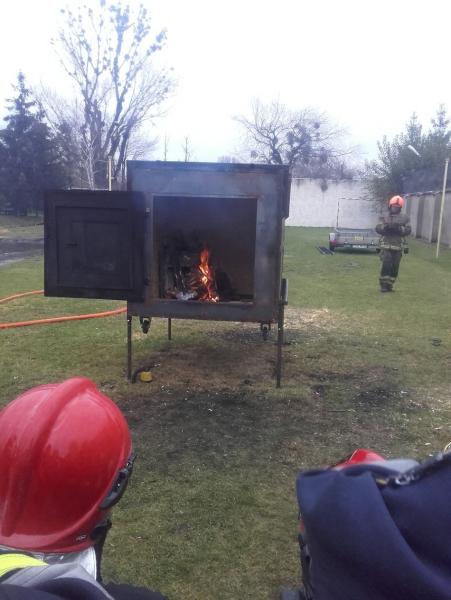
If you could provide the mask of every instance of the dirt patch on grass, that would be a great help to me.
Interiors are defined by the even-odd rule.
[[[173,338],[171,343],[164,339],[161,326],[157,332],[158,338],[151,329],[148,340],[139,331],[133,334],[136,350],[134,361],[134,368],[146,365],[152,366],[155,386],[173,389],[180,388],[191,390],[209,390],[238,389],[242,386],[275,386],[276,336],[273,332],[267,342],[263,340],[258,324],[226,323],[172,323]]]
[[[139,453],[146,455],[153,468],[166,472],[179,462],[198,463],[221,469],[238,462],[257,464],[291,463],[292,448],[303,448],[305,442],[314,439],[318,429],[320,415],[309,399],[287,402],[256,394],[252,390],[233,393],[226,391],[186,393],[161,391],[155,395],[134,397],[132,401],[121,399],[119,403],[130,424]],[[306,457],[304,452],[301,458],[296,452],[295,465],[301,464]]]
[[[407,389],[402,372],[390,363],[381,361],[379,345],[365,356],[365,347],[358,345],[361,336],[345,330],[346,336],[329,333],[336,319],[331,310],[306,311],[290,309],[287,320],[282,390],[275,388],[276,332],[272,332],[269,341],[263,341],[258,324],[203,322],[173,322],[173,341],[167,342],[165,324],[157,321],[148,338],[139,332],[134,332],[135,346],[134,367],[146,364],[151,367],[154,379],[150,384],[140,383],[117,389],[117,399],[131,425],[138,451],[151,468],[166,472],[186,461],[222,469],[242,461],[265,468],[268,464],[292,471],[333,461],[359,446],[372,447],[386,455],[410,454],[413,436],[419,436],[415,424],[426,408],[414,390]]]
[[[191,390],[203,390],[219,391],[230,389],[254,388],[258,390],[274,389],[277,351],[277,330],[274,324],[267,340],[263,339],[258,323],[188,322],[173,320],[171,342],[167,342],[165,324],[152,324],[149,337],[134,329],[133,338],[135,347],[134,368],[150,365],[155,379],[151,386],[173,389],[179,387]],[[312,323],[316,324],[318,332],[328,331],[334,317],[328,310],[314,311],[302,311],[291,308],[288,312],[285,328],[285,342],[283,348],[283,389],[318,378],[303,360],[302,354],[308,349],[305,343],[308,334],[313,340]],[[334,377],[338,379],[349,375],[337,372]],[[329,370],[323,374],[325,380],[332,377]]]
[[[253,464],[280,464],[282,468],[296,469],[323,463],[345,454],[358,445],[369,446],[386,451],[397,435],[398,413],[419,409],[412,405],[410,395],[402,393],[396,369],[376,366],[365,371],[347,370],[343,363],[342,371],[323,369],[318,365],[315,371],[305,368],[296,358],[298,351],[295,345],[285,346],[285,386],[277,391],[270,375],[275,348],[274,343],[261,341],[259,332],[250,326],[235,328],[230,324],[206,325],[202,336],[203,344],[197,340],[166,344],[154,363],[155,380],[149,384],[138,383],[131,386],[118,400],[132,428],[139,452],[148,458],[152,467],[165,472],[181,461],[192,460],[221,468],[246,456]]]
[[[372,405],[379,406],[398,401],[402,396],[400,393],[401,390],[398,381],[398,376],[397,369],[386,367],[373,367],[366,372],[363,379],[359,383],[357,387],[357,393],[353,396],[352,401],[357,404],[368,407]]]
[[[176,333],[171,343],[165,342],[142,361],[152,367],[154,379],[150,384],[133,383],[119,401],[131,425],[139,445],[150,444],[152,457],[159,456],[159,468],[166,468],[189,455],[197,460],[208,460],[221,463],[243,451],[255,457],[271,448],[271,438],[275,441],[296,425],[292,415],[286,414],[280,400],[273,403],[265,390],[276,392],[274,374],[276,351],[274,340],[263,341],[257,325],[203,324],[201,333],[192,338],[186,335],[178,340]]]
[[[394,390],[386,387],[382,384],[377,386],[366,389],[358,393],[354,400],[357,402],[363,404],[367,406],[371,404],[376,405],[382,405],[391,402],[393,398],[397,398],[399,393],[398,390]]]

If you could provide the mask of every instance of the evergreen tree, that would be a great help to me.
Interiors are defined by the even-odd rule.
[[[43,190],[66,185],[66,177],[62,168],[60,151],[56,142],[44,120],[44,113],[33,98],[30,90],[26,87],[24,74],[19,73],[17,85],[13,87],[17,93],[16,97],[8,100],[8,114],[5,118],[6,128],[0,131],[0,154],[2,159],[0,169],[0,191],[8,203],[14,207],[15,213],[19,216],[26,215],[31,208],[37,213],[42,207]]]
[[[60,168],[60,173],[67,185],[71,187],[85,187],[84,174],[82,167],[82,158],[77,140],[74,134],[74,129],[68,122],[63,120],[57,125],[55,134],[53,138],[55,150],[58,154],[58,160]]]
[[[444,105],[440,105],[437,111],[436,117],[431,120],[432,125],[432,129],[430,133],[431,137],[449,146],[450,137],[451,133],[449,130],[449,120],[447,117],[446,109]]]
[[[416,114],[413,114],[403,133],[396,136],[390,141],[385,135],[378,145],[379,155],[377,160],[367,164],[367,179],[369,189],[378,200],[384,203],[392,195],[406,192],[440,190],[444,159],[451,153],[449,121],[445,107],[440,104],[435,117],[431,121],[431,129],[425,134]],[[412,148],[418,152],[417,156]]]

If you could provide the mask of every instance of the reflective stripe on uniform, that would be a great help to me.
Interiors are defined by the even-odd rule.
[[[380,248],[382,249],[399,251],[402,249],[400,245],[396,245],[387,243],[385,242],[381,242],[380,244]]]
[[[9,554],[0,554],[0,577],[2,577],[11,571],[29,567],[44,566],[48,564],[43,561],[27,555],[16,553],[11,553]]]

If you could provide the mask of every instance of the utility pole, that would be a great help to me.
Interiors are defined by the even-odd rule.
[[[164,156],[163,160],[166,161],[167,161],[168,149],[169,144],[169,140],[167,134],[165,134],[164,139]]]
[[[441,200],[439,221],[438,228],[437,242],[436,251],[436,258],[440,257],[439,256],[440,243],[441,239],[442,226],[444,210],[445,197],[447,181],[449,158],[446,158],[445,163],[443,184]]]

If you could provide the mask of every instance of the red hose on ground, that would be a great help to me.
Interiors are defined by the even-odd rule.
[[[33,291],[21,293],[20,293],[0,299],[0,304],[5,303],[9,301],[23,297],[32,295],[43,294],[45,290],[37,290]]]
[[[9,323],[0,323],[0,329],[6,329],[41,324],[46,324],[63,322],[67,321],[82,320],[97,318],[101,318],[115,315],[125,313],[127,309],[125,306],[121,308],[97,313],[93,313],[78,315],[73,315],[32,320]],[[17,294],[1,299],[0,300],[0,304],[19,298],[32,295],[43,294],[43,290],[36,290],[34,291]]]

